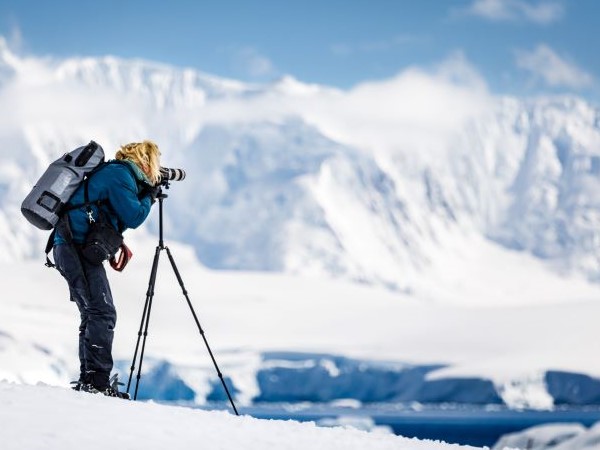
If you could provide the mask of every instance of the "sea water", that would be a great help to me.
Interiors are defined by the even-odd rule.
[[[290,404],[280,404],[266,403],[242,407],[238,407],[239,414],[265,419],[311,421],[322,426],[352,426],[373,431],[388,431],[401,436],[443,441],[449,443],[478,446],[493,446],[501,436],[537,425],[552,423],[579,423],[588,427],[600,420],[600,407],[557,408],[551,411],[529,410],[513,410],[497,405],[482,406],[445,404],[432,406],[417,404],[388,404],[354,405],[346,406],[308,403]],[[227,409],[227,404],[213,404],[202,407],[202,409]]]

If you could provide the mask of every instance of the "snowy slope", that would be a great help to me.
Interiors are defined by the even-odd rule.
[[[6,260],[34,257],[45,237],[28,226],[18,213],[19,203],[48,162],[92,137],[104,145],[109,156],[120,143],[151,137],[163,148],[165,166],[185,167],[189,177],[174,189],[168,210],[173,239],[192,244],[201,263],[215,269],[254,270],[341,277],[429,295],[423,286],[436,285],[455,298],[463,295],[434,275],[453,267],[452,274],[465,274],[469,267],[461,266],[463,248],[496,245],[495,253],[518,250],[526,261],[532,255],[547,265],[547,284],[564,273],[595,280],[600,272],[598,257],[597,155],[600,144],[598,110],[578,98],[504,99],[489,95],[482,80],[464,61],[452,59],[432,73],[410,68],[391,80],[367,83],[345,92],[321,86],[306,85],[288,76],[270,85],[248,85],[191,71],[138,60],[121,60],[112,57],[59,60],[15,56],[2,44],[0,55],[0,142],[4,163],[0,173],[0,242],[6,250],[0,257]],[[490,272],[496,268],[491,260],[481,260]],[[487,289],[492,293],[503,286],[493,285]]]
[[[551,369],[600,376],[598,358],[600,337],[596,322],[600,309],[597,289],[571,296],[572,283],[552,285],[531,306],[482,304],[476,296],[467,303],[440,305],[425,298],[391,292],[385,289],[302,276],[205,270],[195,264],[193,250],[170,245],[195,308],[222,371],[236,389],[236,401],[247,404],[260,396],[268,401],[283,393],[290,399],[328,401],[349,398],[365,401],[419,400],[424,401],[502,402],[514,407],[550,408],[555,404],[545,382],[545,372]],[[77,374],[77,339],[78,317],[75,306],[69,302],[66,285],[56,271],[44,267],[39,261],[2,265],[3,295],[0,305],[0,379],[33,383],[39,381],[66,386]],[[191,400],[202,404],[211,393],[222,394],[215,372],[164,252],[160,265],[142,380],[158,389],[165,380],[148,381],[155,361],[168,361],[175,371],[174,376],[192,389]],[[134,258],[123,274],[109,271],[118,312],[114,349],[122,379],[128,376],[141,318],[155,242],[138,238],[140,245],[133,246]],[[483,394],[468,383],[455,382],[457,378],[488,380]],[[432,364],[420,377],[406,380],[405,369]],[[445,381],[456,397],[447,397],[439,380]],[[419,387],[424,396],[405,397]],[[533,267],[517,266],[531,276]],[[284,374],[283,385],[272,382]],[[294,376],[285,369],[301,369]],[[591,390],[592,400],[599,392]]]
[[[369,433],[352,429],[316,427],[314,423],[301,423],[290,421],[259,420],[247,416],[237,417],[225,412],[212,412],[125,401],[44,386],[29,386],[0,383],[0,441],[4,450],[22,450],[47,449],[74,450],[84,448],[91,450],[111,448],[126,449],[179,449],[199,447],[225,450],[242,448],[251,450],[276,449],[359,449],[432,450],[475,449],[475,447],[463,446],[404,438],[388,434]]]

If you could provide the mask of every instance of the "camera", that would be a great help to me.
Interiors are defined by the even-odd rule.
[[[186,172],[182,169],[177,169],[173,168],[161,167],[160,170],[161,183],[171,181],[182,181],[186,176]]]

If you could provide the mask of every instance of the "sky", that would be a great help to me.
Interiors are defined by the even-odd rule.
[[[600,45],[600,2],[593,0],[397,0],[259,1],[237,0],[204,1],[112,0],[97,1],[67,0],[48,2],[25,0],[0,0],[0,35],[5,37],[12,49],[21,53],[59,57],[111,55],[128,58],[141,58],[183,67],[191,67],[214,75],[248,81],[269,81],[288,74],[304,82],[349,88],[365,81],[390,78],[409,67],[433,67],[452,55],[461,55],[483,76],[492,92],[502,94],[573,93],[600,101],[600,61],[596,53]]]

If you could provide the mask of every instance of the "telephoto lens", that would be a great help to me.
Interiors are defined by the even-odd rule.
[[[182,181],[186,176],[186,172],[182,169],[178,169],[162,167],[161,166],[160,171],[161,180],[176,181]]]

